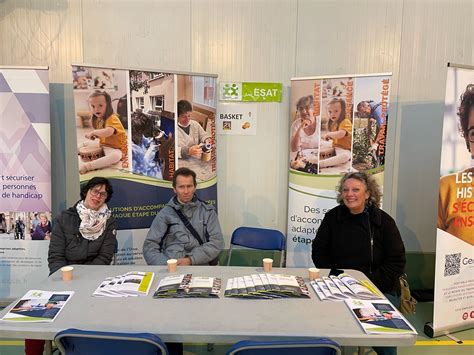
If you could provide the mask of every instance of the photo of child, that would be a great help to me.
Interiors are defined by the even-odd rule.
[[[327,102],[323,102],[323,106],[326,110],[326,114],[322,116],[326,124],[326,129],[322,129],[321,135],[323,140],[327,142],[331,142],[334,149],[333,155],[319,161],[319,173],[323,174],[344,173],[350,171],[350,166],[352,142],[352,127],[351,116],[347,115],[347,110],[346,101],[342,98],[336,97]]]
[[[126,80],[126,72],[115,70],[104,70],[96,74],[91,89],[74,89],[74,96],[76,111],[76,125],[78,145],[78,156],[79,174],[86,179],[90,178],[89,174],[94,174],[95,171],[109,169],[128,170],[129,166],[128,157],[128,135],[127,130],[128,124],[126,95],[127,91],[125,86]],[[94,74],[91,68],[82,68],[85,72],[89,71],[90,75]],[[81,73],[78,68],[73,74]]]
[[[97,153],[99,158],[80,162],[79,169],[80,175],[85,174],[89,171],[113,166],[120,161],[127,162],[127,134],[119,118],[113,111],[111,98],[109,94],[104,91],[97,90],[90,94],[88,99],[90,110],[92,114],[92,124],[93,130],[87,132],[84,136],[86,139],[79,147],[79,152],[83,147],[83,151],[90,152],[94,150],[102,150]]]

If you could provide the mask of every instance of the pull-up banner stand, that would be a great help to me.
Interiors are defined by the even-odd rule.
[[[434,337],[472,328],[474,324],[474,67],[448,64],[442,142],[437,228],[434,307],[433,323],[428,323],[425,327],[425,333],[429,336]]]
[[[383,187],[387,126],[389,115],[389,99],[391,88],[391,72],[382,74],[329,76],[291,79],[290,153],[288,225],[287,238],[287,267],[303,267],[312,265],[311,254],[311,245],[325,213],[336,205],[336,197],[335,188],[343,173],[354,171],[364,171],[374,176]],[[342,130],[346,131],[344,137],[336,139],[333,133]]]
[[[200,199],[217,205],[216,148],[215,116],[216,112],[216,75],[171,72],[167,71],[102,67],[81,64],[72,66],[77,139],[77,145],[80,182],[84,183],[96,175],[109,178],[115,191],[108,205],[117,222],[118,238],[117,264],[144,264],[142,246],[153,219],[174,194],[171,181],[175,170],[185,166],[196,172],[198,185],[197,195]],[[94,133],[106,127],[112,127],[114,134],[107,137],[99,137]],[[180,111],[187,114],[185,130],[178,124]],[[105,103],[106,109],[104,116],[97,107]],[[195,145],[199,146],[198,152],[189,148]]]
[[[30,282],[48,276],[47,254],[49,243],[47,233],[34,233],[41,219],[47,226],[51,218],[51,167],[49,80],[47,67],[0,67],[0,228],[0,299],[9,299],[18,297],[26,291]]]

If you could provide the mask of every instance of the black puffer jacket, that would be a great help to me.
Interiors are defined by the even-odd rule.
[[[111,263],[116,244],[116,232],[115,221],[112,216],[107,220],[106,227],[102,235],[98,239],[91,241],[83,238],[79,231],[80,219],[75,206],[61,212],[53,224],[53,229],[49,247],[48,258],[49,268],[51,274],[66,265],[75,264],[84,264],[107,265]]]
[[[395,222],[386,212],[373,206],[368,208],[367,212],[355,215],[350,213],[349,209],[343,205],[339,205],[326,213],[312,245],[312,259],[317,268],[354,269],[365,273],[375,285],[383,292],[399,291],[398,278],[404,271],[406,261],[404,245]],[[371,234],[373,238],[373,248],[371,248]],[[370,219],[370,229],[368,223]]]

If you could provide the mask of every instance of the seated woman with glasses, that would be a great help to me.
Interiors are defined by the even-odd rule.
[[[76,264],[110,265],[116,246],[116,230],[115,221],[106,203],[111,199],[113,192],[112,186],[106,178],[100,177],[94,177],[81,187],[81,199],[73,207],[61,212],[54,222],[49,246],[48,259],[50,275],[65,265]],[[43,354],[45,340],[39,340],[25,339],[25,355],[38,355]]]
[[[116,233],[115,220],[111,217],[111,213],[106,204],[112,196],[113,191],[110,182],[104,177],[94,177],[81,188],[81,200],[74,206],[62,212],[54,222],[49,248],[48,259],[50,273],[53,273],[65,265],[74,264],[84,264],[107,265],[111,263],[116,244]]]
[[[51,274],[65,265],[78,264],[109,265],[112,259],[117,241],[115,229],[115,220],[111,217],[111,213],[106,203],[112,196],[113,191],[109,181],[102,177],[94,177],[81,188],[81,200],[74,206],[64,211],[58,216],[53,224],[48,256],[49,270]]]

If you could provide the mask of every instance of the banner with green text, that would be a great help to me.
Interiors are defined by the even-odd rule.
[[[311,244],[326,212],[336,206],[336,187],[342,174],[352,171],[364,171],[374,176],[383,187],[387,126],[389,114],[389,98],[391,87],[391,74],[374,74],[370,75],[340,76],[305,78],[295,78],[291,80],[290,121],[290,152],[288,225],[287,236],[287,267],[304,267],[312,265],[311,254]],[[333,132],[345,130],[345,136],[335,139]]]
[[[219,101],[232,101],[255,102],[281,102],[282,90],[282,83],[271,83],[249,82],[221,82],[219,85]]]

